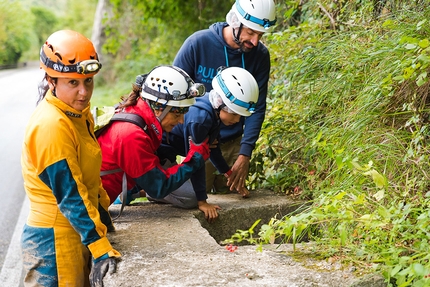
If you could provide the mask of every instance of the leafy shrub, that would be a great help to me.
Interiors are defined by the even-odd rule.
[[[17,64],[23,52],[25,52],[30,46],[30,40],[29,42],[31,27],[31,14],[21,7],[20,3],[14,1],[0,0],[0,65],[9,64]]]
[[[235,234],[230,241],[246,240],[260,244],[273,243],[275,239],[296,241],[305,234],[316,242],[320,254],[329,258],[335,254],[344,260],[381,271],[387,279],[388,286],[428,286],[430,270],[428,250],[429,227],[430,223],[428,181],[430,172],[428,140],[429,124],[428,76],[429,58],[429,10],[411,3],[410,10],[402,10],[405,1],[394,13],[378,22],[368,16],[371,7],[364,5],[362,10],[352,9],[336,18],[337,28],[333,29],[325,16],[308,14],[304,22],[267,37],[266,42],[272,54],[272,74],[267,115],[256,150],[253,154],[250,184],[254,187],[268,187],[280,192],[297,195],[309,201],[310,207],[297,213],[274,219],[263,226],[256,237],[247,231]],[[309,0],[306,12],[313,11]]]

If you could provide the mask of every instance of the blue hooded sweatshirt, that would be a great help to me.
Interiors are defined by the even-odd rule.
[[[160,160],[167,158],[172,162],[176,160],[176,155],[186,156],[189,150],[189,144],[188,139],[190,138],[197,144],[201,143],[208,137],[209,143],[213,143],[217,138],[219,141],[220,124],[221,122],[219,118],[218,112],[214,110],[209,100],[209,92],[202,97],[197,99],[195,103],[184,116],[184,123],[176,125],[170,133],[163,133],[163,137],[162,144],[157,151]],[[196,194],[197,200],[207,200],[205,170],[203,166],[191,176],[191,183]],[[210,159],[219,172],[223,173],[227,172],[230,168],[224,159],[219,145],[215,148],[211,149],[210,154]]]
[[[255,113],[246,118],[242,117],[240,122],[231,126],[226,126],[221,123],[220,130],[220,142],[224,143],[243,135],[241,142],[240,154],[250,157],[258,139],[265,116],[268,81],[270,73],[270,55],[268,49],[261,42],[249,52],[243,52],[239,49],[233,49],[225,42],[222,33],[224,27],[229,25],[224,22],[219,22],[211,25],[208,29],[197,31],[187,38],[178,52],[174,60],[173,65],[178,66],[188,73],[195,82],[203,83],[208,91],[212,90],[212,80],[216,74],[217,68],[221,66],[232,67],[241,67],[246,69],[253,75],[257,82],[259,87],[259,98],[257,104]]]

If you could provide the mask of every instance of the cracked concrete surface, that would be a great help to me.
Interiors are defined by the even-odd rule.
[[[247,245],[239,246],[235,252],[230,252],[223,246],[217,243],[225,236],[230,237],[236,229],[248,229],[258,218],[267,217],[261,221],[265,222],[277,213],[281,215],[290,212],[301,204],[288,197],[276,195],[268,191],[254,191],[250,198],[244,199],[237,194],[209,195],[208,202],[220,205],[222,209],[218,221],[211,224],[206,223],[200,210],[184,210],[165,204],[142,202],[125,207],[123,214],[115,223],[116,231],[109,234],[109,238],[116,249],[122,253],[122,259],[115,274],[105,276],[105,287],[132,286],[239,286],[338,287],[348,286],[361,287],[373,287],[386,286],[382,277],[378,276],[363,277],[353,268],[336,263],[330,263],[325,260],[319,261],[309,258],[299,262],[287,254],[293,250],[291,244],[265,246],[262,252],[257,251],[255,246]],[[298,246],[305,252],[310,252],[309,243],[303,243]],[[113,205],[110,209],[114,217],[118,212],[120,205]]]

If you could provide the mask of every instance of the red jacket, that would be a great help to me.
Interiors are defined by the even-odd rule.
[[[102,162],[101,171],[121,169],[122,171],[106,175],[102,177],[102,183],[108,194],[112,203],[122,191],[122,183],[123,171],[127,176],[127,189],[129,190],[136,185],[139,189],[143,189],[148,195],[154,198],[163,198],[173,191],[177,189],[186,181],[190,178],[193,173],[204,166],[204,160],[200,154],[195,153],[190,161],[184,164],[180,164],[172,167],[165,170],[161,165],[156,152],[161,143],[162,135],[162,128],[154,113],[146,101],[139,97],[137,104],[126,108],[125,112],[138,114],[143,118],[148,126],[149,135],[142,129],[138,126],[132,123],[116,121],[111,124],[98,138],[101,149],[102,157]]]

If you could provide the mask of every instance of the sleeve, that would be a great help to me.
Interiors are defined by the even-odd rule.
[[[141,129],[133,125],[127,125],[127,131],[123,124],[123,135],[118,137],[114,144],[114,148],[116,152],[116,161],[121,169],[136,182],[137,185],[153,198],[163,198],[181,186],[185,182],[190,179],[192,174],[204,166],[204,161],[201,155],[197,153],[193,155],[192,160],[184,164],[179,164],[164,170],[161,164],[160,160],[156,153],[157,147],[150,137]]]
[[[206,112],[205,115],[201,115],[200,119],[202,119],[199,123],[195,122],[189,122],[186,126],[187,130],[187,134],[189,134],[195,143],[200,143],[204,141],[207,137],[210,137],[212,130],[217,130],[216,134],[220,134],[218,129],[213,129],[213,127],[216,123],[213,122],[210,117]],[[207,198],[206,189],[206,172],[199,172],[192,176],[191,180],[192,184],[197,196],[198,200],[203,200]],[[220,173],[226,173],[230,168],[222,155],[221,149],[217,146],[216,148],[211,149],[210,154],[210,159]],[[201,193],[201,199],[198,198]],[[187,152],[189,147],[187,145]],[[202,197],[204,193],[205,198]],[[205,171],[204,167],[202,171]]]
[[[191,176],[191,182],[196,195],[198,201],[206,200],[208,198],[206,192],[206,177],[205,166],[204,166]],[[198,144],[202,143],[209,135],[209,131],[208,127],[204,124],[193,122],[189,122],[186,126],[185,134],[187,139],[189,135],[194,142]],[[189,145],[187,140],[185,153],[188,153],[189,149]],[[205,123],[208,121],[203,121]]]
[[[208,197],[206,191],[206,174],[204,166],[198,170],[192,175],[191,180],[192,185],[198,201],[202,201],[207,199]]]
[[[186,125],[186,131],[184,139],[185,138],[186,138],[188,144],[188,134],[194,142],[194,143],[198,144],[202,143],[205,139],[209,137],[209,129],[206,125],[194,122],[191,122]],[[185,153],[188,153],[189,149],[189,143],[188,145],[187,143],[186,148]]]
[[[184,164],[179,164],[165,170],[158,164],[140,176],[134,179],[137,185],[145,190],[145,192],[154,198],[159,199],[163,198],[178,188],[189,179],[196,171],[204,166],[204,161],[200,154],[196,153],[193,157],[191,161]],[[155,157],[158,162],[158,157]]]
[[[255,113],[245,119],[245,125],[239,154],[245,155],[250,157],[255,146],[256,141],[258,140],[261,129],[262,124],[265,118],[266,106],[266,102],[268,87],[268,83],[270,72],[270,55],[268,51],[265,55],[266,55],[261,62],[262,64],[260,68],[258,68],[258,74],[254,73],[253,74],[258,84],[259,88],[259,98],[257,104]]]
[[[51,139],[44,138],[42,142],[48,142],[50,143],[45,150],[39,152],[44,153],[39,157],[44,159],[37,163],[42,170],[39,177],[52,191],[60,211],[66,218],[72,226],[81,236],[82,243],[88,247],[94,258],[100,257],[106,254],[110,256],[119,257],[120,255],[118,251],[114,250],[106,236],[107,228],[101,221],[98,210],[98,206],[94,206],[89,197],[89,193],[87,187],[83,181],[83,176],[78,161],[77,150],[75,141],[70,135],[70,130],[68,126],[60,126],[60,128],[54,129],[48,134]]]

